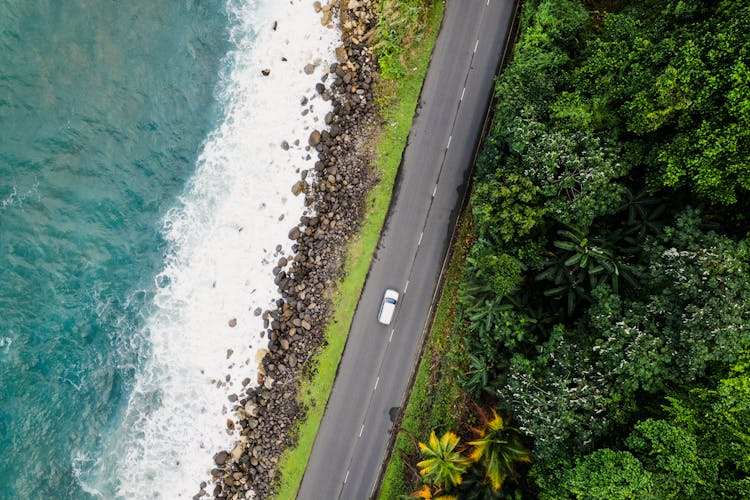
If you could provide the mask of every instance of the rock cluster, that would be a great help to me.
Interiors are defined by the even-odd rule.
[[[203,483],[195,499],[213,494],[216,499],[268,498],[277,479],[277,464],[283,450],[295,443],[295,423],[304,416],[305,409],[298,402],[299,378],[311,374],[313,356],[325,342],[324,329],[331,312],[330,297],[337,281],[341,276],[346,244],[357,229],[364,214],[366,196],[375,180],[371,167],[371,139],[380,123],[373,102],[376,66],[374,54],[367,42],[376,22],[372,0],[334,0],[327,5],[314,4],[326,24],[338,17],[343,33],[341,46],[336,51],[336,61],[315,88],[321,98],[332,102],[334,110],[325,117],[326,129],[313,131],[308,138],[309,153],[318,157],[313,171],[302,173],[302,179],[291,188],[295,195],[305,193],[305,203],[309,210],[289,232],[294,256],[291,260],[281,257],[273,271],[280,296],[274,310],[262,312],[269,350],[262,360],[256,387],[249,378],[243,381],[244,391],[229,397],[237,421],[227,421],[228,427],[239,427],[240,439],[232,450],[220,451],[214,457],[213,486]],[[281,147],[290,148],[285,140]],[[307,105],[307,98],[302,99],[303,106]]]

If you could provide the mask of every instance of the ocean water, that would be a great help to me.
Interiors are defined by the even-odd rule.
[[[225,427],[230,414],[228,395],[239,391],[244,377],[256,381],[258,353],[266,343],[256,308],[269,308],[276,295],[271,270],[279,257],[290,253],[286,232],[304,210],[302,198],[293,196],[289,188],[314,161],[306,147],[308,134],[331,108],[313,90],[332,58],[339,33],[323,25],[305,0],[175,0],[170,2],[95,0],[5,0],[0,3],[0,498],[190,498],[207,478],[215,451],[232,447],[237,437]],[[316,65],[311,76],[302,71],[307,63]]]

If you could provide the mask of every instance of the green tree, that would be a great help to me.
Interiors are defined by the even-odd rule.
[[[695,436],[685,429],[671,424],[663,420],[647,419],[638,423],[627,440],[627,444],[634,454],[639,457],[645,468],[653,473],[655,484],[655,491],[659,492],[659,498],[710,498],[716,481],[717,469],[715,463],[699,456]]]
[[[597,437],[602,435],[611,428],[612,422],[607,410],[612,400],[613,387],[608,377],[597,369],[592,362],[592,351],[581,343],[587,338],[578,330],[571,330],[562,325],[555,325],[549,339],[538,347],[538,353],[534,358],[520,353],[513,356],[507,371],[507,383],[498,390],[498,395],[520,424],[519,428],[529,436],[534,438],[534,456],[540,463],[578,452],[589,451]]]
[[[750,9],[745,1],[727,0],[711,3],[683,0],[678,2],[665,2],[661,8],[649,3],[635,3],[621,13],[604,15],[601,35],[588,41],[581,65],[572,72],[570,87],[551,107],[554,117],[566,128],[605,131],[642,148],[640,160],[645,166],[649,185],[652,189],[688,187],[703,199],[715,204],[732,204],[750,188],[750,79],[746,55],[750,49],[747,27],[750,23]]]
[[[571,56],[578,44],[582,33],[589,25],[589,16],[583,4],[577,1],[565,0],[549,0],[541,2],[534,2],[532,7],[523,10],[524,18],[529,11],[532,17],[522,21],[526,27],[515,46],[514,63],[501,74],[496,85],[496,93],[504,98],[498,100],[496,107],[495,133],[504,134],[505,125],[522,111],[535,119],[545,119],[548,112],[549,103],[553,100],[558,88],[564,81],[565,70],[571,61]]]
[[[590,132],[560,130],[528,117],[522,113],[508,122],[506,140],[511,152],[508,162],[508,170],[522,173],[532,185],[537,186],[543,198],[547,215],[564,223],[588,228],[597,217],[614,213],[621,206],[625,196],[625,187],[614,181],[628,173],[631,167],[620,154],[619,145],[613,141]]]
[[[549,491],[540,495],[541,499],[564,498],[575,498],[579,500],[647,500],[660,498],[654,493],[655,483],[653,475],[644,468],[640,461],[629,452],[619,452],[604,448],[596,451],[588,455],[583,459],[568,473],[565,481],[562,486],[563,493],[558,492],[551,495]]]
[[[738,360],[731,366],[728,374],[714,385],[695,387],[685,394],[668,398],[669,405],[665,406],[668,424],[680,429],[694,437],[696,445],[696,455],[703,466],[696,470],[701,473],[700,484],[704,498],[738,499],[750,497],[750,352],[746,351],[739,355]],[[667,455],[661,460],[670,460]],[[656,463],[660,468],[665,469],[660,463]]]
[[[545,296],[564,299],[563,303],[567,305],[566,310],[568,316],[572,316],[576,305],[581,299],[591,303],[591,292],[604,282],[609,283],[615,292],[619,292],[621,281],[629,283],[633,287],[637,287],[634,274],[636,267],[628,263],[616,250],[616,240],[620,238],[619,232],[606,233],[608,237],[589,236],[588,232],[570,224],[566,229],[557,231],[560,238],[553,242],[556,251],[550,252],[555,258],[549,267],[537,275],[535,279],[551,282],[551,286],[544,291]]]
[[[524,176],[497,169],[491,179],[477,183],[474,189],[472,201],[472,210],[480,227],[489,233],[498,235],[506,242],[510,242],[530,234],[541,221],[545,211],[540,203],[539,190],[531,181]]]

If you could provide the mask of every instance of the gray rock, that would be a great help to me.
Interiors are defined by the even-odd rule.
[[[292,187],[292,192],[294,196],[297,196],[305,190],[306,185],[305,181],[301,180],[295,183]]]
[[[245,404],[244,408],[246,413],[252,417],[256,417],[258,414],[258,410],[257,405],[250,401]]]
[[[343,64],[343,63],[347,62],[348,58],[347,52],[344,46],[340,46],[335,49],[335,55],[338,62]]]
[[[221,451],[216,454],[215,454],[213,458],[216,465],[223,466],[226,462],[226,461],[229,456],[229,454],[225,451]],[[221,471],[219,471],[219,476],[221,473]],[[214,469],[214,471],[216,470],[218,469]],[[213,475],[213,470],[212,473]]]
[[[308,144],[312,147],[316,146],[320,143],[321,139],[321,132],[317,130],[313,130],[310,135],[308,140]]]

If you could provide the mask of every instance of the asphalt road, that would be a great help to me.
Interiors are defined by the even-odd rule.
[[[421,347],[423,334],[464,193],[487,107],[490,101],[495,72],[509,31],[515,3],[511,0],[448,0],[442,26],[436,43],[400,170],[389,215],[355,315],[339,369],[297,498],[301,500],[368,499],[373,494],[388,446],[394,418],[398,415]],[[393,323],[384,327],[376,319],[385,288],[394,288],[402,294]]]

